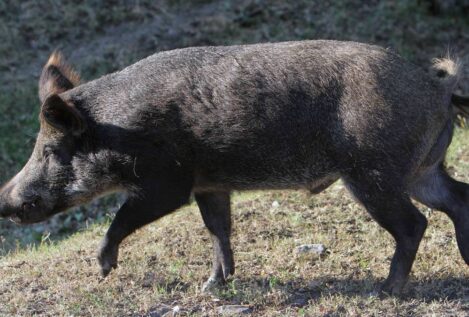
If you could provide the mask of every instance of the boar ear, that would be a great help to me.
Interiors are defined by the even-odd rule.
[[[80,77],[65,61],[61,53],[54,51],[43,69],[39,81],[39,96],[41,103],[44,103],[47,97],[53,94],[59,94],[72,88],[80,84]]]
[[[42,106],[41,113],[41,117],[51,126],[55,128],[64,133],[71,133],[76,136],[80,135],[84,132],[86,128],[86,124],[84,118],[80,113],[75,107],[68,104],[59,96],[57,94],[53,94],[46,99]]]

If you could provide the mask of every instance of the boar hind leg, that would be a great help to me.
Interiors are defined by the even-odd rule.
[[[136,230],[156,220],[161,217],[170,213],[188,202],[191,188],[183,182],[175,184],[171,187],[172,182],[167,182],[166,186],[150,185],[151,190],[144,190],[138,197],[129,198],[118,211],[101,244],[101,247],[98,253],[98,260],[101,267],[101,272],[104,277],[107,276],[112,269],[117,267],[118,251],[119,246],[122,241]]]
[[[443,211],[450,217],[454,224],[458,246],[461,254],[466,263],[469,264],[469,185],[452,179],[446,172],[443,165],[441,164],[424,175],[415,183],[413,184],[411,193],[414,198],[424,204],[432,208]]]
[[[362,203],[373,218],[392,235],[396,243],[396,247],[394,255],[392,259],[389,274],[382,288],[382,292],[393,295],[398,295],[406,283],[422,237],[427,225],[427,220],[411,202],[409,198],[400,191],[392,188],[385,188],[383,184],[378,186],[374,183],[367,182],[367,184],[348,181],[347,184],[358,200]]]
[[[213,264],[211,274],[209,278],[204,284],[203,291],[208,291],[213,287],[224,283],[226,278],[231,274],[234,274],[234,264],[232,252],[230,244],[231,222],[230,199],[230,192],[219,192],[217,193],[196,193],[195,198],[201,212],[203,220],[210,233],[213,246]]]

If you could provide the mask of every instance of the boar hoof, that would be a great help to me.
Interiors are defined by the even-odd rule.
[[[101,274],[104,279],[109,273],[110,273],[112,269],[116,269],[117,268],[117,264],[105,264],[101,265]]]
[[[110,272],[112,269],[116,269],[117,267],[118,250],[119,249],[115,248],[110,249],[104,248],[99,252],[98,256],[98,260],[101,268],[101,273],[102,277],[106,277]]]
[[[386,281],[381,288],[380,293],[381,297],[393,296],[397,296],[401,295],[405,282],[390,282]]]
[[[225,280],[221,278],[214,277],[210,277],[203,285],[202,288],[202,292],[205,293],[209,293],[209,294],[218,289],[225,284]]]

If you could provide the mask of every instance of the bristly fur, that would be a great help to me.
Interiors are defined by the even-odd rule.
[[[49,58],[49,59],[42,71],[39,82],[39,97],[42,103],[45,101],[47,97],[53,94],[59,94],[79,85],[80,83],[80,76],[68,65],[60,52],[54,51]]]
[[[79,85],[81,80],[79,75],[70,65],[66,63],[66,61],[61,52],[57,50],[53,52],[49,58],[47,64],[46,62],[46,67],[50,66],[54,66],[58,68],[61,72],[73,85],[73,86],[77,86]]]

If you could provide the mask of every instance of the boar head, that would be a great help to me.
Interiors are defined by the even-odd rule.
[[[79,204],[89,201],[97,195],[113,187],[112,177],[103,174],[109,171],[109,153],[105,151],[93,151],[87,135],[87,123],[85,118],[72,102],[68,101],[64,94],[69,90],[79,85],[79,77],[64,61],[60,53],[54,53],[44,67],[39,82],[39,96],[42,104],[39,117],[40,123],[40,130],[31,156],[26,164],[20,172],[4,185],[0,192],[0,216],[9,217],[17,223],[32,223],[41,221],[57,213]]]

